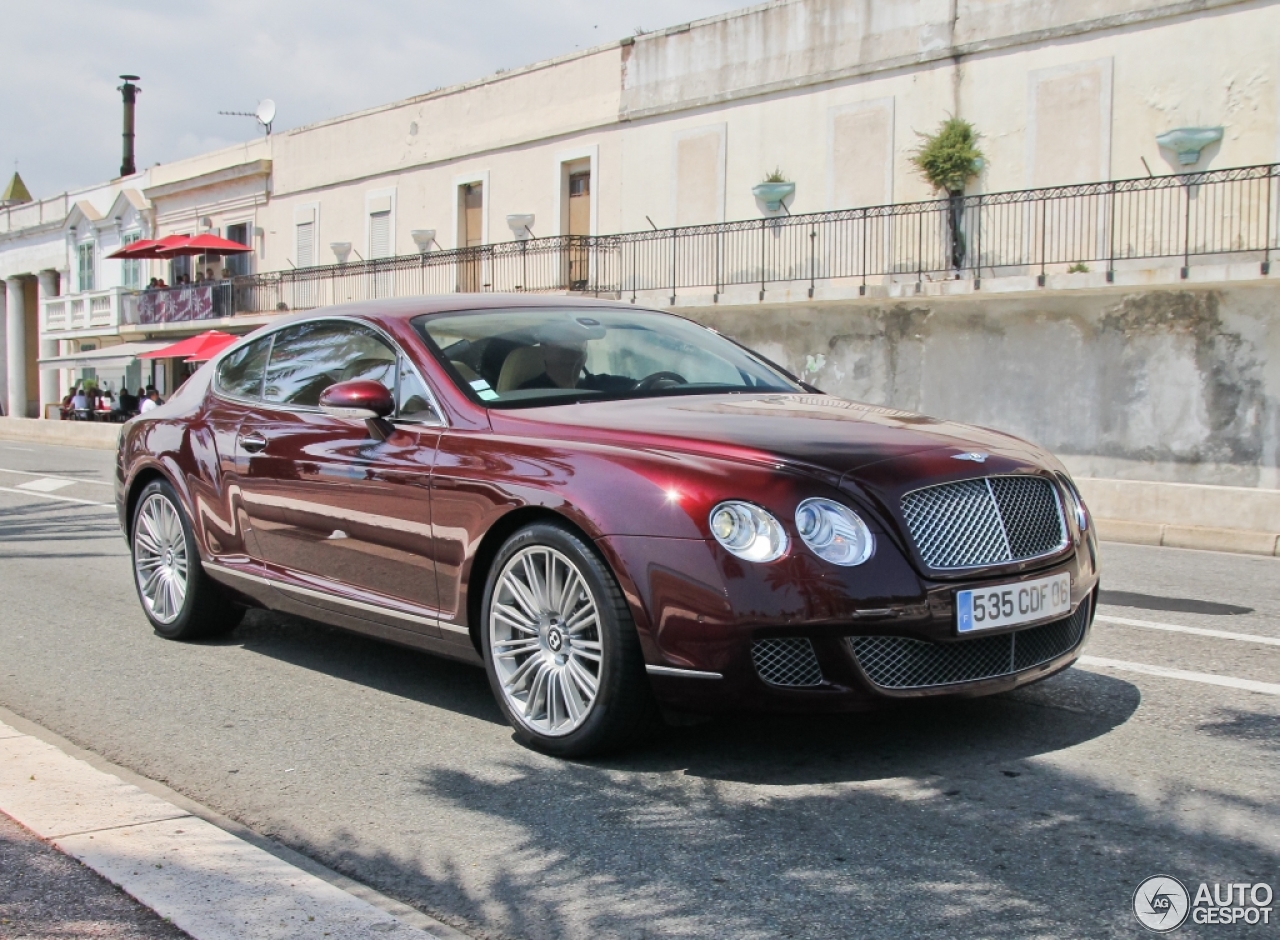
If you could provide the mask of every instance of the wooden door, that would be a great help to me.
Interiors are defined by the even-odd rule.
[[[585,290],[588,280],[588,254],[583,237],[590,235],[590,171],[572,173],[569,178],[568,193],[568,240],[566,261],[568,286],[570,290]]]
[[[463,292],[477,292],[481,289],[482,279],[483,209],[484,198],[483,183],[474,183],[463,186],[460,198],[461,204],[461,223],[460,242],[465,251],[460,265],[459,290]]]

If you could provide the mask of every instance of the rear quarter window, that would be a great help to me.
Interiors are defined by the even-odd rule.
[[[255,400],[260,398],[267,359],[271,343],[271,337],[265,337],[234,352],[222,361],[218,368],[216,376],[216,386],[218,391],[232,397]]]

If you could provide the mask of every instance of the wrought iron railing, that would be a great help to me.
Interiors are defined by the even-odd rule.
[[[1111,276],[1117,267],[1141,260],[1172,259],[1186,278],[1193,258],[1259,262],[1267,274],[1272,254],[1280,250],[1280,164],[1029,190],[612,235],[541,238],[235,278],[234,307],[239,312],[303,309],[354,300],[467,291],[576,291],[634,297],[644,290],[676,295],[682,290],[758,285],[762,299],[770,283],[807,283],[810,297],[819,281],[840,281],[864,288],[874,282],[971,277],[978,284],[984,276],[1032,275],[1043,285],[1050,272],[1096,267]]]

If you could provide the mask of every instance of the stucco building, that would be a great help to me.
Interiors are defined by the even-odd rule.
[[[968,228],[973,269],[964,280],[938,284],[919,258],[904,257],[847,286],[821,264],[797,262],[794,288],[761,282],[738,291],[717,283],[686,292],[634,278],[625,296],[678,305],[693,316],[722,320],[833,391],[967,417],[958,397],[935,384],[911,392],[885,363],[927,358],[926,349],[876,360],[836,351],[820,322],[834,304],[872,349],[885,346],[885,315],[865,306],[904,295],[944,298],[959,291],[1153,288],[1272,281],[1270,260],[1280,227],[1274,166],[1280,161],[1280,4],[1271,0],[783,0],[645,34],[263,138],[52,200],[0,210],[0,273],[8,284],[10,347],[9,403],[18,405],[14,375],[33,403],[35,361],[209,328],[247,329],[273,315],[277,302],[296,307],[382,293],[495,288],[489,261],[465,264],[434,286],[359,266],[379,259],[565,235],[599,236],[936,199],[910,161],[921,137],[951,114],[971,121],[980,134],[985,163],[966,191],[975,195],[1258,166],[1236,203],[1199,199],[1201,187],[1172,185],[1168,202],[1121,219],[1114,191],[1092,190],[1082,240],[1103,243],[1087,264],[1067,265],[1029,249],[1022,261],[999,268]],[[981,417],[1100,461],[1101,473],[1193,474],[1190,465],[1228,467],[1203,481],[1275,485],[1280,423],[1274,369],[1280,338],[1250,312],[1249,350],[1264,365],[1242,380],[1258,420],[1210,414],[1203,354],[1167,330],[1159,338],[1181,381],[1167,389],[1156,370],[1134,377],[1162,394],[1127,404],[1136,430],[1119,442],[1076,433],[1047,416],[1019,412],[1017,389],[986,389],[1006,401],[1007,416]],[[139,324],[127,299],[137,279],[173,273],[157,262],[134,269],[99,259],[125,236],[213,231],[253,247],[230,275],[325,267],[323,276],[298,277],[288,297],[261,291],[250,277],[226,320]],[[1095,376],[1075,396],[1104,396],[1097,331],[1074,336],[1080,367]],[[1194,211],[1226,234],[1223,244],[1191,245],[1191,226],[1163,216]],[[776,169],[795,187],[772,213],[752,188]],[[599,257],[565,262],[564,287],[596,279]],[[1210,129],[1207,142],[1179,153],[1162,134],[1184,128]],[[1203,430],[1167,449],[1173,413],[1196,416]],[[1051,217],[1044,200],[1021,211],[1029,245]],[[1159,225],[1185,247],[1132,248]],[[1001,355],[957,324],[946,340]],[[1241,426],[1231,446],[1206,443],[1234,421]],[[89,243],[95,258],[91,291],[80,279]],[[1033,323],[1045,320],[1029,300],[1018,314]],[[1216,262],[1189,270],[1192,253]],[[903,241],[904,223],[883,239]],[[1117,259],[1117,239],[1135,260]],[[1097,294],[1090,313],[1111,302]],[[809,316],[803,335],[789,326]],[[58,386],[38,389],[45,403]]]

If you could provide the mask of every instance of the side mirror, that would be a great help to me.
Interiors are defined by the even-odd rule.
[[[368,380],[353,380],[332,385],[322,393],[319,402],[320,411],[335,417],[364,420],[372,437],[379,441],[384,440],[393,432],[393,426],[385,419],[396,409],[392,393],[379,382]]]

